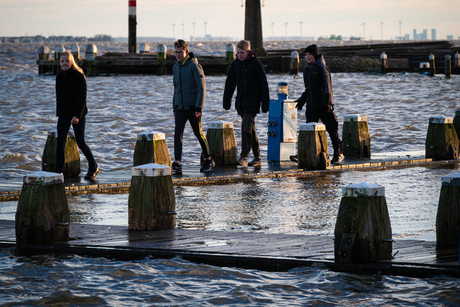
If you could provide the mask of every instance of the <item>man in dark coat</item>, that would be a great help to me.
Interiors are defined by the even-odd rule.
[[[318,122],[320,119],[325,126],[333,145],[334,153],[331,163],[337,164],[343,161],[345,157],[342,153],[342,142],[339,137],[338,132],[338,123],[337,118],[334,112],[334,104],[332,87],[331,74],[322,54],[318,54],[317,45],[313,44],[305,48],[305,57],[307,64],[303,71],[305,90],[300,98],[296,100],[298,111],[306,104],[306,122]],[[296,156],[291,156],[291,160],[298,161]]]
[[[254,53],[250,48],[250,41],[242,40],[237,43],[237,58],[233,61],[229,70],[225,85],[223,100],[223,108],[228,111],[231,106],[231,100],[236,86],[237,92],[235,102],[235,107],[238,114],[242,117],[241,136],[242,137],[241,144],[242,147],[240,155],[236,162],[237,165],[261,167],[261,159],[260,148],[256,132],[254,119],[259,112],[262,105],[262,113],[268,112],[270,102],[268,84],[263,64],[259,61]],[[254,159],[248,163],[247,159],[252,148]]]

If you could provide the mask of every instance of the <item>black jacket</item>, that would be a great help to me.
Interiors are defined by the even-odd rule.
[[[320,54],[314,63],[306,65],[303,71],[303,75],[305,87],[305,90],[302,95],[298,100],[298,108],[302,108],[305,103],[307,104],[307,109],[330,109],[334,105],[333,96],[331,76],[330,70],[327,66],[323,56]]]
[[[262,63],[258,60],[255,54],[250,53],[248,59],[244,61],[237,59],[233,61],[229,70],[225,85],[223,100],[223,108],[229,110],[231,106],[231,100],[236,86],[237,89],[235,107],[239,115],[243,115],[245,113],[260,113],[260,107],[262,104],[262,112],[268,112],[270,102],[268,85],[264,67]]]
[[[80,119],[87,114],[86,99],[87,89],[85,76],[74,68],[72,66],[69,70],[60,72],[56,77],[56,116],[74,117],[74,116]]]

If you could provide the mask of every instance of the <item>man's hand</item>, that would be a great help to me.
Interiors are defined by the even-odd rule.
[[[298,99],[294,101],[296,104],[296,106],[295,106],[299,111],[302,110],[304,103],[304,102]]]

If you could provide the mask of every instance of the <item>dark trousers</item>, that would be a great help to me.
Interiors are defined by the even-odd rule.
[[[259,144],[256,132],[255,124],[254,119],[257,114],[255,113],[245,113],[242,117],[241,136],[242,134],[242,150],[240,156],[244,157],[248,157],[251,150],[252,149],[254,157],[260,159],[261,157]]]
[[[342,153],[342,142],[338,134],[338,123],[337,118],[333,110],[317,109],[308,109],[306,112],[306,123],[313,122],[317,122],[320,120],[325,126],[326,130],[330,136],[331,142],[333,146],[334,153]]]
[[[176,161],[181,161],[182,152],[183,144],[183,135],[185,127],[186,122],[189,121],[195,135],[199,142],[203,152],[205,158],[209,158],[210,154],[208,143],[206,137],[202,131],[201,122],[202,116],[200,115],[197,119],[195,116],[195,110],[175,110],[175,123],[174,146],[174,153]]]
[[[64,173],[65,153],[65,148],[67,136],[70,128],[71,122],[72,117],[67,117],[61,116],[58,118],[57,129],[57,134],[56,169],[56,173]],[[85,156],[88,162],[89,166],[89,170],[94,171],[97,169],[97,164],[90,149],[86,143],[84,138],[85,133],[86,117],[84,116],[80,119],[78,124],[72,124],[76,140],[78,146]]]

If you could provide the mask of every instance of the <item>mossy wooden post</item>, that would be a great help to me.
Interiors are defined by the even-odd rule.
[[[134,167],[133,166],[131,183],[128,202],[128,225],[130,230],[162,230],[175,228],[175,198],[172,180],[170,167],[152,163]]]
[[[330,166],[330,161],[328,153],[328,145],[325,125],[312,122],[310,123],[302,124],[299,129],[298,152],[298,167],[303,169],[314,170],[328,169]]]
[[[429,123],[425,146],[426,152],[425,156],[434,160],[445,160],[458,159],[459,153],[459,142],[452,118],[446,118],[442,116],[437,116],[429,118]]]
[[[165,134],[160,132],[144,132],[138,134],[134,152],[133,161],[133,166],[143,165],[150,163],[162,164],[171,168],[172,164],[169,152],[165,138]]]
[[[435,56],[432,54],[430,54],[429,57],[429,65],[430,63],[429,71],[429,75],[431,76],[435,76],[436,72],[435,63]]]
[[[450,55],[446,55],[445,58],[445,74],[446,78],[450,78],[451,76],[451,57]]]
[[[206,137],[208,142],[210,153],[214,160],[217,165],[233,165],[237,159],[237,146],[236,139],[233,128],[233,123],[220,121],[209,122]]]
[[[460,234],[460,172],[442,177],[442,183],[436,218],[436,242],[438,247],[448,247],[459,248]]]
[[[45,46],[41,46],[39,49],[39,60],[37,61],[40,75],[43,74],[48,71],[48,67],[44,65],[40,65],[40,61],[43,60],[49,60],[49,55],[50,51],[49,47]]]
[[[80,48],[77,44],[73,44],[70,49],[73,56],[75,60],[76,61],[80,60]]]
[[[381,60],[381,64],[380,69],[381,67],[381,73],[386,74],[388,69],[388,65],[387,54],[384,53],[386,52],[382,52],[381,57],[380,55]]]
[[[159,44],[157,47],[157,59],[159,62],[160,63],[164,63],[164,62],[167,58],[167,49],[166,45],[162,44]],[[158,70],[158,74],[162,75],[166,75],[167,73],[167,66],[165,65],[161,65]]]
[[[150,53],[150,47],[148,43],[142,43],[140,47],[140,53]]]
[[[233,61],[235,60],[236,56],[236,49],[234,44],[230,43],[229,42],[226,46],[226,56],[227,70],[227,74],[229,70]]]
[[[344,117],[344,121],[342,133],[343,150],[343,154],[348,158],[356,158],[365,159],[370,158],[371,154],[371,142],[369,130],[366,116],[361,116],[357,114],[349,115]]]
[[[363,182],[362,183],[350,185],[342,188],[342,197],[335,226],[334,239],[334,248],[335,262],[350,262],[355,263],[374,262],[382,260],[390,260],[392,256],[392,233],[389,215],[385,197],[385,191],[383,186]]]
[[[453,121],[454,127],[458,138],[460,138],[460,114],[460,110],[456,110],[455,113],[455,117],[454,115]],[[460,156],[460,139],[459,140],[459,158]]]
[[[97,46],[93,44],[88,44],[86,48],[85,54],[86,58],[86,75],[89,76],[96,76],[97,72],[96,62],[97,58]]]
[[[292,51],[291,53],[290,70],[290,74],[292,74],[297,75],[299,71],[299,53],[296,51]]]
[[[65,158],[64,177],[78,177],[81,171],[80,166],[80,156],[78,146],[73,132],[69,131],[66,142],[65,149]],[[57,135],[56,131],[49,131],[47,139],[42,156],[42,171],[51,172],[55,172],[56,168],[57,139]]]
[[[55,46],[54,59],[53,71],[53,75],[57,75],[59,73],[60,69],[60,59],[62,54],[65,50],[64,46],[61,44]]]
[[[69,233],[70,213],[67,201],[63,179],[61,174],[40,171],[28,175],[24,177],[23,185],[19,199],[15,218],[16,244],[38,244],[67,241],[69,240]]]

